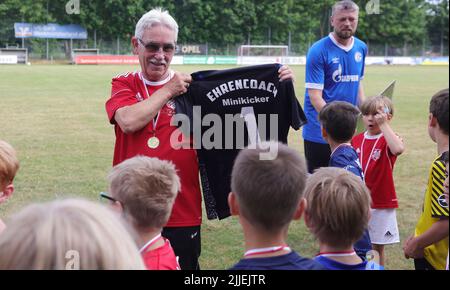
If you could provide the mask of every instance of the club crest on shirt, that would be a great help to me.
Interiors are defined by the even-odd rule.
[[[361,62],[363,57],[362,56],[361,52],[356,52],[355,55],[355,61],[357,62]]]
[[[376,161],[380,159],[381,155],[381,149],[375,149],[371,157],[372,159],[372,160]]]
[[[169,100],[166,104],[160,111],[170,116],[174,116],[175,114],[175,102],[173,100]]]

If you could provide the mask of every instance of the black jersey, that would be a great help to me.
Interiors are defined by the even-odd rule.
[[[250,144],[255,144],[261,141],[272,140],[286,143],[290,126],[296,130],[307,122],[303,110],[296,98],[292,82],[288,81],[279,82],[278,71],[281,65],[277,64],[269,64],[224,70],[196,72],[192,74],[193,81],[187,93],[175,99],[177,114],[187,115],[190,122],[189,130],[182,126],[183,133],[193,133],[195,148],[197,149],[204,200],[208,219],[225,218],[230,215],[227,199],[230,189],[232,167],[239,150]]]

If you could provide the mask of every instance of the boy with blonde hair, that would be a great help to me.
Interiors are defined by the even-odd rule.
[[[416,226],[414,236],[410,236],[405,242],[403,247],[404,253],[406,258],[414,258],[414,262],[416,270],[444,270],[446,267],[446,262],[449,246],[449,241],[448,237],[449,233],[449,212],[448,205],[445,201],[444,194],[445,166],[443,159],[443,153],[449,150],[449,89],[444,89],[434,95],[430,101],[429,112],[428,130],[430,138],[437,144],[437,149],[438,155],[433,162],[429,174],[428,185],[425,193],[422,214]]]
[[[4,203],[8,198],[10,198],[14,191],[14,186],[13,181],[16,174],[19,168],[19,162],[16,155],[16,151],[14,149],[11,145],[4,141],[0,140],[0,204]],[[0,218],[0,233],[5,229],[5,225]]]
[[[246,251],[243,259],[233,266],[230,270],[314,270],[323,269],[320,264],[312,260],[301,257],[297,253],[287,246],[286,242],[289,226],[292,220],[300,219],[304,210],[305,202],[302,198],[307,172],[305,162],[296,151],[280,143],[270,142],[261,142],[255,150],[247,148],[241,151],[236,158],[232,172],[231,191],[228,198],[231,214],[239,217],[239,221],[243,229],[244,234]],[[267,148],[278,148],[276,159],[262,160],[261,156],[267,152]]]
[[[176,172],[175,166],[171,162],[142,156],[138,156],[126,160],[113,168],[108,177],[110,184],[110,196],[103,193],[102,197],[109,199],[116,210],[122,213],[123,217],[126,221],[135,231],[137,235],[137,243],[146,265],[149,270],[175,270],[180,269],[177,258],[168,240],[161,236],[162,229],[166,224],[170,216],[175,199],[180,189],[180,180]]]
[[[390,244],[399,243],[400,239],[396,215],[396,208],[398,208],[398,200],[396,194],[393,176],[394,165],[399,155],[403,153],[404,147],[402,139],[394,133],[389,123],[392,118],[394,113],[393,104],[389,98],[381,96],[375,96],[364,101],[360,107],[363,117],[363,122],[366,129],[364,133],[359,134],[352,139],[352,145],[358,154],[362,166],[365,182],[371,193],[372,202],[371,207],[371,218],[369,222],[369,232],[373,249],[379,252],[380,264],[384,266],[384,245]]]
[[[144,270],[145,267],[135,244],[129,233],[115,214],[105,207],[87,200],[69,199],[30,205],[11,217],[8,226],[0,237],[0,270]]]
[[[305,192],[306,205],[305,214],[305,223],[310,230],[319,241],[320,251],[315,260],[322,264],[326,268],[330,270],[354,270],[379,269],[379,266],[372,262],[369,263],[358,256],[352,245],[361,238],[367,226],[370,214],[370,193],[363,181],[355,175],[341,168],[336,168],[330,167],[317,169],[307,180]]]

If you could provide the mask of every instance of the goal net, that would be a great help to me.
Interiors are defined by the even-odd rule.
[[[239,47],[239,51],[238,56],[272,56],[281,57],[288,56],[289,48],[288,46],[284,45],[242,45]]]
[[[286,45],[241,45],[238,50],[238,63],[244,65],[248,65],[270,63],[281,63],[284,57],[288,57],[289,53],[289,47]]]
[[[78,56],[93,55],[99,55],[99,49],[93,48],[85,48],[83,49],[72,49],[71,55],[72,63],[76,63],[76,59]]]

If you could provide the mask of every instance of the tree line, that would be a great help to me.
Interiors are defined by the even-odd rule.
[[[135,24],[145,12],[155,7],[163,7],[171,13],[179,24],[179,43],[207,43],[223,46],[230,44],[279,44],[298,43],[310,44],[328,34],[331,29],[329,23],[331,8],[335,0],[177,0],[0,0],[0,46],[21,42],[14,38],[14,22],[79,24],[86,28],[90,39],[95,35],[97,39],[129,39],[134,33]],[[370,44],[388,43],[392,45],[420,45],[426,43],[437,45],[444,43],[448,45],[448,0],[360,0],[355,2],[360,6],[360,21],[357,36]],[[67,14],[66,7],[70,1],[74,4],[79,3],[79,13]]]

